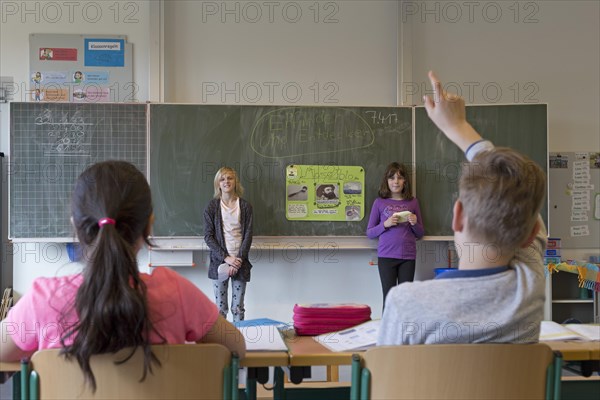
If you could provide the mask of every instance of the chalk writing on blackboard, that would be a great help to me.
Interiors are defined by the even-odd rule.
[[[81,156],[90,154],[90,147],[86,127],[92,123],[86,123],[82,112],[79,109],[71,113],[62,111],[52,112],[49,108],[41,111],[35,119],[35,124],[39,126],[48,126],[47,135],[44,139],[44,156]]]
[[[284,108],[272,110],[259,118],[252,129],[251,140],[251,147],[256,154],[266,158],[285,158],[316,154],[335,153],[355,150],[368,147],[374,143],[375,137],[373,130],[362,116],[352,110],[343,108],[319,108],[303,107],[301,108]]]
[[[380,111],[373,110],[369,110],[365,112],[370,118],[373,124],[377,125],[378,124],[398,124],[398,117],[396,113],[383,113]]]

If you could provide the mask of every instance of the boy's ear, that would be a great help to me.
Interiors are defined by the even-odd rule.
[[[461,232],[464,228],[464,210],[462,204],[460,200],[456,200],[454,204],[453,211],[452,228],[454,232]]]
[[[521,248],[526,248],[532,243],[540,229],[540,221],[536,219],[536,222],[531,232],[524,243],[521,246]]]

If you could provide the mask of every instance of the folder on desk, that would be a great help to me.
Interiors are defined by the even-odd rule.
[[[247,351],[287,351],[287,348],[279,330],[287,326],[281,322],[265,318],[248,320],[237,322],[235,324],[242,334],[245,340]]]

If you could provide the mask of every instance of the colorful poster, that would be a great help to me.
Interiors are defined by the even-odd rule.
[[[39,48],[39,60],[54,61],[77,61],[77,48]]]
[[[30,91],[30,100],[38,102],[64,102],[69,100],[68,90],[59,88],[35,88]]]
[[[95,85],[87,85],[84,87],[80,87],[76,88],[73,92],[73,102],[85,102],[89,103],[104,102],[110,102],[110,88],[102,87]]]
[[[286,169],[286,219],[291,220],[322,221],[361,221],[364,217],[365,204],[364,193],[364,169],[359,166],[302,165],[288,165]]]
[[[109,73],[106,71],[85,71],[84,75],[83,73],[82,81],[87,83],[91,83],[105,85],[109,84]]]
[[[84,62],[85,66],[118,67],[124,67],[124,60],[125,48],[123,39],[85,39]]]
[[[31,73],[31,82],[36,85],[41,84],[61,84],[67,81],[67,73],[60,71],[35,71]]]

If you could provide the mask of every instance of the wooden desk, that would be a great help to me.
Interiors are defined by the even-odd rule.
[[[333,352],[309,336],[298,336],[292,331],[286,331],[284,335],[284,339],[288,347],[290,374],[290,380],[294,383],[300,383],[304,377],[310,377],[310,366],[327,366],[327,381],[339,381],[338,365],[351,365],[353,352]]]
[[[600,360],[600,342],[582,341],[544,341],[540,343],[546,344],[555,351],[561,351],[564,361],[577,361],[596,360]]]
[[[0,372],[16,372],[20,371],[20,362],[0,362]]]
[[[246,353],[246,357],[240,361],[240,366],[243,367],[252,368],[276,366],[288,366],[288,354],[286,351],[272,352],[255,352],[251,351]]]
[[[285,336],[285,340],[289,350],[290,367],[313,366],[318,366],[323,365],[328,366],[351,365],[352,357],[353,352],[333,352],[324,346],[315,341],[312,337],[294,335],[293,332],[288,332]],[[596,361],[600,360],[600,343],[587,341],[545,341],[544,343],[548,345],[553,350],[562,352],[563,361]],[[331,378],[337,378],[335,375]]]

